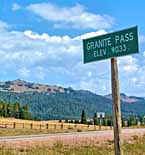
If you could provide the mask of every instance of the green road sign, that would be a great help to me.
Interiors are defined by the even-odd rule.
[[[137,53],[139,52],[138,47],[138,38],[137,27],[133,27],[127,29],[111,33],[87,39],[83,39],[84,60],[84,63],[92,62],[93,61],[97,61],[109,58],[121,56],[130,54]]]

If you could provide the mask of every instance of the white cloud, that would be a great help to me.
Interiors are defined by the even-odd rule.
[[[30,71],[28,68],[24,67],[23,67],[19,69],[18,72],[19,76],[23,79],[24,78],[28,78],[29,77],[31,72]]]
[[[100,70],[102,74],[101,68],[98,67],[97,72],[93,72],[96,70],[96,66],[92,64],[84,65],[82,62],[83,53],[82,44],[82,35],[74,38],[64,35],[65,36],[51,36],[45,33],[41,34],[36,33],[30,30],[27,30],[23,32],[13,31],[8,31],[4,29],[0,36],[0,57],[4,58],[0,60],[0,64],[7,73],[5,76],[9,76],[7,74],[11,74],[16,71],[16,75],[23,79],[30,80],[34,79],[35,80],[48,81],[51,85],[50,79],[56,79],[56,82],[62,84],[68,81],[68,85],[71,85],[76,79],[80,79],[77,81],[79,82],[75,88],[84,88],[85,84],[89,80],[91,84],[92,79],[97,75],[98,77],[103,76],[100,74]],[[87,36],[98,35],[102,34],[106,31],[101,31],[88,33]],[[91,89],[91,85],[90,85],[85,89]],[[101,61],[102,67],[105,65]],[[96,86],[92,90],[96,90]],[[106,65],[104,68],[107,69]]]
[[[111,92],[111,85],[110,64],[110,60],[101,61],[94,63],[83,64],[83,60],[82,37],[90,37],[106,33],[107,32],[103,30],[82,35],[72,38],[66,35],[62,36],[51,36],[47,33],[39,34],[29,30],[23,32],[15,31],[9,31],[5,28],[9,25],[3,22],[0,22],[1,27],[0,28],[0,57],[3,59],[0,59],[0,67],[1,79],[7,79],[13,75],[13,77],[21,78],[25,80],[34,81],[36,82],[39,81],[51,84],[58,84],[65,86],[71,86],[77,89],[81,89],[90,90],[99,94],[106,94]],[[133,95],[143,93],[143,89],[145,85],[145,67],[143,67],[145,64],[143,61],[141,66],[139,59],[134,56],[127,56],[118,58],[119,70],[120,81],[121,87],[121,92],[127,92]]]
[[[136,84],[137,80],[137,78],[136,77],[132,77],[131,79],[131,83],[132,82]]]
[[[88,77],[91,77],[92,76],[92,72],[90,70],[88,73]]]
[[[27,5],[27,9],[38,15],[47,20],[50,21],[54,22],[54,27],[56,28],[69,27],[85,29],[87,28],[96,29],[104,29],[112,27],[112,26],[114,23],[114,18],[108,15],[103,15],[87,12],[85,7],[79,4],[74,5],[76,6],[70,7],[61,7],[54,5],[50,3],[39,3],[37,4],[32,4],[28,6]]]
[[[49,36],[48,34],[44,33],[41,35],[38,34],[33,32],[30,30],[26,30],[25,32],[24,30],[24,35],[32,39],[36,39],[36,40],[38,39],[43,40],[49,42],[53,42],[51,43],[55,42],[56,43],[68,42],[72,39],[70,37],[65,35],[66,36],[59,37],[61,36]]]
[[[145,36],[144,35],[140,35],[139,38],[139,40],[140,44],[145,43]]]
[[[138,72],[138,66],[139,68],[138,64],[138,60],[132,56],[125,56],[123,57],[122,57],[118,59],[118,63],[120,67],[121,70],[127,72],[125,73],[130,74],[131,72],[131,74],[136,72],[137,70]]]
[[[123,65],[132,65],[136,63],[137,61],[137,59],[132,56],[123,56],[125,57],[120,57],[118,60],[118,64]]]
[[[15,3],[13,3],[12,6],[12,11],[16,11],[21,9],[21,6],[19,4]]]
[[[131,78],[131,82],[135,84],[133,85],[140,86],[145,85],[145,76],[138,76],[140,77],[135,77]]]
[[[92,92],[94,92],[98,94],[103,94],[110,93],[111,90],[110,85],[109,83],[108,85],[108,81],[101,79],[100,79],[96,77],[97,78],[89,78],[86,80],[81,80],[81,81],[77,83],[77,82],[74,84],[72,84],[72,87],[78,89],[78,88],[84,90],[88,90]]]
[[[145,62],[140,62],[138,58],[131,56],[127,56],[119,58],[119,73],[121,89],[121,92],[126,92],[130,95],[143,96],[145,96],[145,92],[144,94],[145,88],[145,66],[144,68]]]
[[[78,36],[75,38],[73,39],[85,39],[97,36],[102,35],[108,33],[104,30],[99,30],[95,32],[86,33],[80,36]]]
[[[36,77],[40,80],[44,80],[44,79],[46,76],[47,70],[40,66],[37,66],[35,70],[34,71],[34,75],[36,75]]]
[[[144,50],[143,55],[145,58],[145,52]]]
[[[1,30],[8,27],[8,24],[2,21],[0,21],[0,30]]]
[[[86,81],[81,81],[80,84],[80,89],[85,90],[89,90],[95,92],[97,88],[97,85],[94,80],[90,80]]]

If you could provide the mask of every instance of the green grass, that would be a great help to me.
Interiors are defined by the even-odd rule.
[[[49,148],[45,146],[42,147],[38,146],[30,148],[16,148],[18,149],[7,148],[7,146],[4,146],[0,145],[0,155],[114,155],[113,146],[113,142],[109,141],[106,141],[106,145],[105,143],[104,146],[84,146],[80,147],[74,146],[75,147],[66,146],[59,142],[55,144],[52,148]],[[140,137],[134,136],[131,141],[125,141],[123,146],[124,154],[125,155],[145,155],[145,135],[144,137]]]

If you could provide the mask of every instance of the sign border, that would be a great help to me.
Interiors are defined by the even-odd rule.
[[[104,34],[96,36],[90,37],[91,38],[82,39],[83,42],[89,39],[94,39],[100,37],[101,37],[115,33],[117,33],[123,31],[129,30],[135,28],[137,29],[137,52],[132,53],[128,54],[128,53],[123,55],[110,57],[109,58],[105,58],[98,60],[92,60],[88,62],[85,62],[85,55],[84,57],[85,53],[85,50],[84,52],[85,47],[84,46],[84,42],[83,45],[83,62],[84,64],[97,61],[101,61],[109,59],[114,58],[125,56],[132,54],[136,54],[139,53],[139,48],[138,33],[138,26],[136,26],[138,25],[134,26],[120,30],[112,32],[111,32]]]

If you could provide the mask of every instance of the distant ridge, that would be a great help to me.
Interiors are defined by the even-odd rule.
[[[69,92],[71,90],[73,90],[74,89],[70,87],[68,88],[64,88],[60,86],[44,84],[37,83],[33,83],[25,81],[20,79],[15,79],[17,80],[2,82],[0,82],[0,92],[12,92],[19,93],[30,92],[34,92],[45,93],[43,92],[50,94],[58,92],[62,93]],[[145,98],[141,97],[131,96],[127,96],[126,94],[122,93],[120,94],[121,98],[121,101],[129,103],[132,103],[140,101],[145,100]],[[110,94],[106,95],[104,95],[105,98],[113,100],[112,99],[112,95]]]
[[[27,82],[23,80],[18,79],[13,81],[0,82],[0,91],[3,92],[14,92],[18,93],[29,92],[46,92],[50,94],[52,93],[61,92],[65,92],[65,88],[57,86],[46,85],[42,84],[33,83]]]
[[[120,94],[121,100],[121,101],[125,102],[130,103],[138,102],[143,100],[145,99],[141,97],[131,96],[127,96],[126,94],[122,93]],[[103,96],[107,98],[109,99],[112,99],[112,94],[108,94],[108,95]]]
[[[18,102],[22,104],[26,104],[29,106],[31,113],[34,118],[42,120],[53,119],[80,119],[80,117],[82,110],[85,110],[87,114],[88,118],[92,118],[95,112],[105,112],[105,113],[110,115],[112,112],[112,99],[111,94],[103,96],[102,95],[98,95],[89,91],[83,90],[75,90],[72,88],[65,88],[57,86],[54,86],[42,84],[32,83],[18,79],[13,81],[0,82],[0,100],[3,100],[8,102],[9,103],[13,103]],[[145,98],[143,97],[128,96],[125,94],[121,93],[121,104],[122,116],[135,115],[145,115]]]

